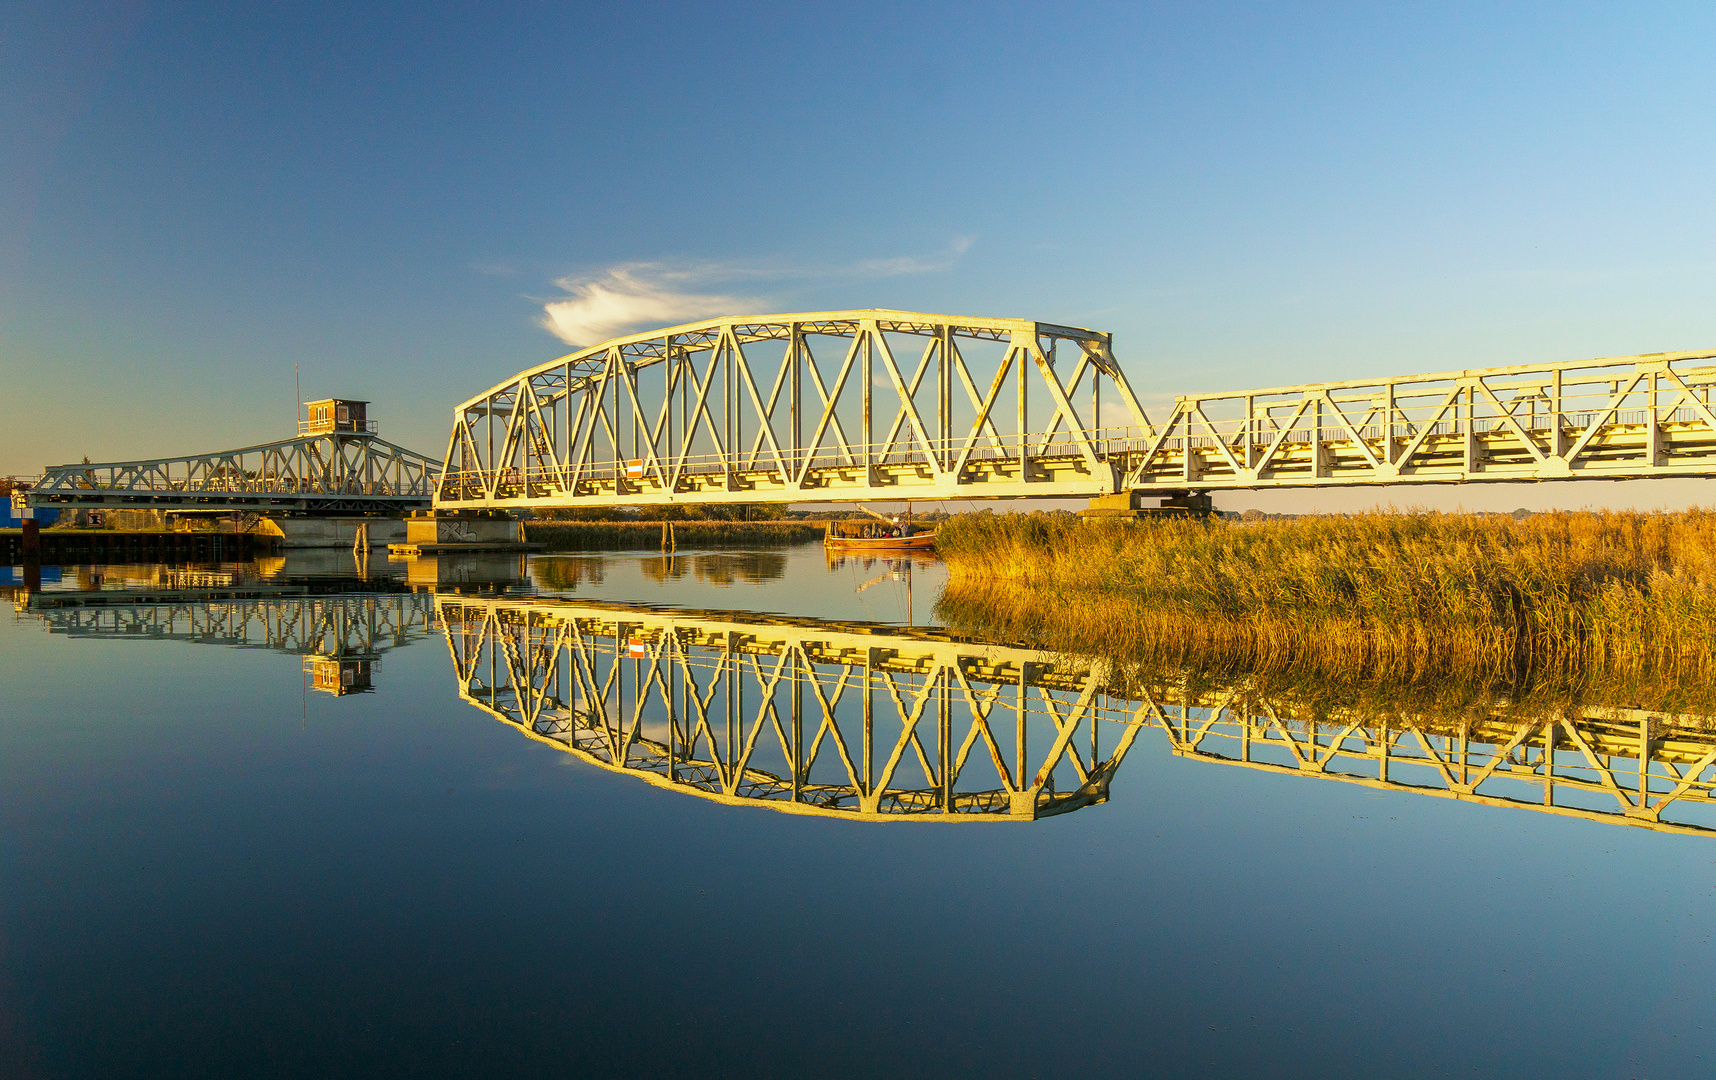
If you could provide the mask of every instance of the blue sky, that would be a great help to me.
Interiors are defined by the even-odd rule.
[[[875,306],[1050,320],[1110,330],[1141,396],[1716,345],[1716,113],[1705,67],[1716,37],[1716,9],[1706,5],[1277,5],[515,5],[499,16],[481,7],[100,5],[4,4],[0,48],[0,473],[31,474],[50,461],[136,457],[243,445],[288,433],[298,363],[306,395],[370,397],[385,437],[436,454],[454,403],[629,317],[647,327],[739,304],[772,312]]]

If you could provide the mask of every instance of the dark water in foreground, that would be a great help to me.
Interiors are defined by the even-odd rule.
[[[0,1076],[1157,1076],[1473,1076],[1674,1077],[1711,1075],[1716,846],[1703,741],[1646,727],[1649,819],[1637,812],[1636,719],[1621,712],[1579,721],[1559,735],[1554,812],[1542,812],[1541,735],[1511,746],[1418,731],[1393,742],[1388,787],[1377,772],[1375,730],[1236,718],[1203,702],[1125,698],[1104,684],[1100,667],[926,631],[940,568],[826,563],[818,547],[768,552],[542,557],[510,585],[508,566],[443,567],[413,583],[379,560],[359,580],[348,559],[220,568],[195,578],[151,568],[69,569],[22,614],[0,618]],[[1500,756],[1474,800],[1444,797]]]

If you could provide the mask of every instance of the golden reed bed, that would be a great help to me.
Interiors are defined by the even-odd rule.
[[[1716,512],[1675,513],[1565,512],[1527,516],[1392,512],[1253,523],[1191,520],[1082,522],[1068,515],[959,515],[941,527],[937,543],[951,574],[937,613],[957,629],[1033,641],[1060,651],[1106,655],[1142,669],[1185,665],[1279,677],[1320,676],[1372,686],[1417,687],[1452,700],[1498,689],[1558,688],[1552,697],[1595,690],[1673,711],[1716,713],[1716,596]]]

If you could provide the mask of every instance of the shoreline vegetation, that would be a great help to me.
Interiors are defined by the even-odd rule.
[[[1353,704],[1355,696],[1455,709],[1488,699],[1558,710],[1582,699],[1712,717],[1716,709],[1716,512],[1558,512],[1516,519],[1502,515],[1392,512],[1245,523],[1195,519],[1082,521],[1068,514],[959,515],[941,527],[937,546],[950,575],[935,612],[956,631],[1031,641],[1053,652],[1107,656],[1144,684],[1166,671],[1197,670],[1203,679],[1303,686],[1308,694]]]

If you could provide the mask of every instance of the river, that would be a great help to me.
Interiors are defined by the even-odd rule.
[[[0,627],[0,1076],[935,1076],[1709,1076],[1716,826],[1702,764],[1702,736],[1641,728],[1650,775],[1641,809],[1628,713],[1568,718],[1545,792],[1543,735],[1308,719],[1224,706],[1220,688],[1121,692],[1103,663],[962,637],[935,622],[940,564],[834,561],[810,547],[734,551],[552,555],[419,567],[339,555],[198,568],[64,567]]]

